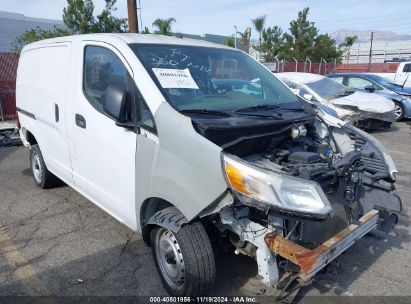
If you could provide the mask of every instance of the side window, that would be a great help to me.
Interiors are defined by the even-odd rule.
[[[86,96],[91,105],[103,114],[103,105],[107,87],[110,85],[116,85],[126,89],[128,101],[128,116],[130,121],[134,121],[138,125],[152,132],[156,133],[154,119],[143,97],[137,88],[132,78],[124,65],[117,55],[108,49],[98,46],[88,46],[85,48],[84,63],[83,88]]]
[[[103,112],[103,106],[106,90],[109,85],[117,85],[126,89],[127,89],[128,77],[128,73],[126,68],[118,57],[111,51],[105,48],[97,46],[87,46],[85,49],[84,64],[84,73],[83,82],[84,92],[88,100],[95,108],[101,112]]]
[[[366,86],[372,86],[377,89],[377,88],[371,81],[361,78],[353,77],[348,79],[348,86],[355,89],[365,89]]]
[[[403,70],[403,72],[411,72],[411,64],[405,64]]]
[[[132,96],[133,96],[135,101],[136,102],[132,103],[136,105],[136,116],[135,120],[137,125],[155,134],[157,134],[156,126],[154,120],[154,118],[143,97],[137,88],[134,83],[134,80],[130,80],[133,82],[133,91]]]
[[[330,78],[332,79],[338,83],[340,84],[344,84],[343,83],[344,78],[342,77],[334,77]]]

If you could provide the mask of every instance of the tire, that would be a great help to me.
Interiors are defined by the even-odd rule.
[[[44,161],[41,151],[37,143],[31,146],[30,151],[30,163],[34,180],[37,186],[43,189],[49,188],[53,186],[58,182],[58,178],[51,173],[47,168]]]
[[[200,296],[205,295],[215,282],[215,262],[211,244],[207,234],[202,224],[197,222],[182,226],[178,233],[174,233],[167,229],[159,227],[151,231],[150,238],[151,247],[157,270],[161,278],[163,285],[170,295],[175,296]]]
[[[404,116],[404,108],[402,104],[397,102],[393,102],[395,103],[395,109],[394,111],[396,116],[396,120],[397,122],[403,120]]]

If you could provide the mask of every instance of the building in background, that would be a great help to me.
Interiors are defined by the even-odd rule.
[[[381,63],[389,61],[411,61],[411,40],[401,40],[399,41],[374,41],[372,49],[372,63]],[[370,46],[370,42],[362,42],[360,43],[356,43],[351,47],[350,54],[349,58],[344,58],[344,63],[369,63]]]
[[[55,27],[60,28],[65,28],[63,21],[59,20],[55,20],[38,18],[28,17],[22,14],[0,11],[0,52],[9,52],[16,37],[28,30],[38,27],[44,30],[51,30]]]

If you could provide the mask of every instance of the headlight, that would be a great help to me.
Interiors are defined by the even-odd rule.
[[[310,215],[317,215],[323,217],[332,213],[332,208],[326,196],[318,184],[312,181],[297,178],[284,174],[268,171],[250,166],[241,160],[233,157],[229,157],[223,154],[222,160],[226,178],[230,188],[238,194],[240,199],[246,204],[261,205],[302,213]]]

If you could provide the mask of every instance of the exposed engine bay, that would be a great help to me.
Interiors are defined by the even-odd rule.
[[[279,272],[290,272],[299,274],[299,279],[308,280],[361,236],[378,227],[388,233],[398,221],[396,213],[401,211],[401,199],[393,193],[395,178],[395,167],[383,148],[374,138],[347,124],[335,125],[325,121],[320,115],[310,115],[305,117],[295,118],[287,124],[284,120],[257,135],[248,129],[248,134],[233,138],[225,133],[226,142],[220,142],[224,152],[223,159],[230,189],[234,199],[233,203],[221,209],[214,220],[218,228],[233,244],[237,253],[242,253],[256,258],[263,281],[270,286],[281,278]],[[193,121],[199,133],[216,142],[221,139],[217,132],[223,132],[221,126],[217,128],[214,121],[207,126],[201,121]],[[293,201],[302,201],[307,199],[307,205],[293,206]],[[321,200],[324,206],[316,206]],[[263,185],[260,180],[269,180]]]

